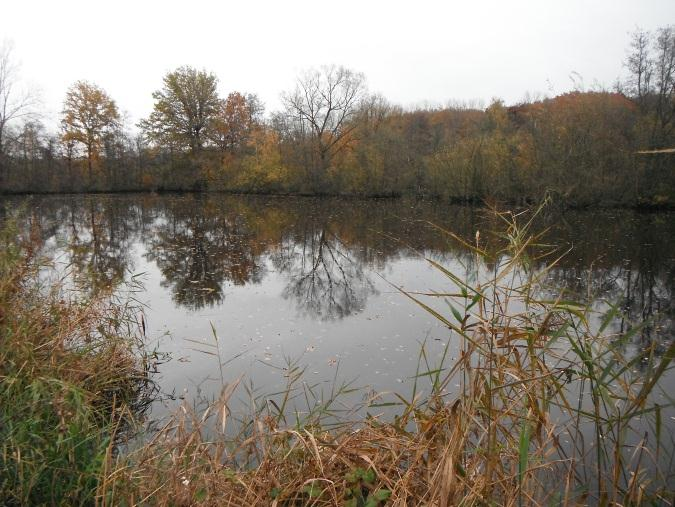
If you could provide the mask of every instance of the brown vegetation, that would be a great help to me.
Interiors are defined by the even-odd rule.
[[[215,190],[235,192],[365,195],[372,196],[430,196],[459,201],[472,201],[493,198],[515,202],[536,202],[552,192],[570,205],[671,206],[675,203],[675,177],[670,150],[675,142],[675,28],[665,27],[654,34],[635,32],[626,64],[630,76],[613,91],[577,91],[546,99],[507,106],[497,100],[484,109],[458,106],[407,111],[367,92],[364,76],[345,68],[333,66],[310,70],[300,76],[295,89],[283,95],[284,109],[263,120],[261,103],[255,95],[231,92],[225,100],[218,97],[216,75],[185,66],[165,75],[162,88],[154,93],[154,111],[140,123],[141,135],[133,136],[120,127],[115,103],[93,84],[77,82],[65,98],[62,136],[48,135],[38,121],[16,122],[19,113],[0,118],[0,190],[14,192],[122,191],[139,190]],[[23,114],[27,103],[18,101],[18,111]],[[75,122],[77,111],[89,116]]]
[[[349,506],[410,505],[535,505],[591,503],[633,505],[673,501],[667,486],[672,474],[659,456],[660,430],[655,437],[643,419],[661,419],[648,394],[673,359],[674,346],[646,377],[630,374],[631,359],[619,355],[614,338],[604,335],[604,324],[594,331],[590,308],[564,300],[538,300],[535,295],[549,268],[532,271],[528,268],[534,238],[515,225],[511,215],[502,215],[508,224],[509,245],[492,258],[495,266],[493,278],[472,286],[429,259],[441,279],[454,286],[450,293],[425,295],[450,301],[451,316],[438,313],[420,295],[402,293],[441,320],[462,344],[460,357],[455,362],[444,356],[437,365],[422,347],[411,396],[379,394],[369,396],[361,406],[342,407],[339,398],[349,392],[348,386],[336,386],[331,395],[321,396],[303,381],[302,369],[290,366],[286,391],[257,398],[249,392],[251,412],[238,417],[227,408],[242,379],[223,385],[220,398],[198,414],[186,403],[147,444],[121,459],[100,492],[107,503],[149,503],[161,505],[345,505]],[[478,236],[474,245],[453,235],[480,259],[487,255]]]

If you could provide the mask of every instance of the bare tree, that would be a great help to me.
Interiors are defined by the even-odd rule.
[[[627,84],[629,93],[634,96],[643,108],[645,97],[651,92],[651,85],[652,63],[649,56],[650,44],[650,34],[642,29],[637,29],[632,35],[630,45],[630,49],[625,64],[630,74],[630,77]]]
[[[12,121],[29,116],[36,101],[35,94],[26,89],[18,89],[19,81],[18,71],[20,67],[12,59],[13,44],[5,40],[0,47],[0,184],[2,183],[5,172],[6,139],[8,126]]]
[[[655,54],[654,61],[656,104],[656,114],[658,125],[654,130],[654,137],[657,143],[661,144],[669,137],[673,129],[675,117],[675,25],[658,28],[654,46]]]
[[[318,69],[310,69],[300,76],[294,92],[282,94],[282,100],[288,115],[294,118],[305,133],[309,135],[313,150],[312,174],[316,181],[330,165],[332,157],[347,145],[350,135],[356,126],[352,121],[366,92],[366,88],[364,75],[340,66],[325,66]]]
[[[358,112],[358,116],[361,128],[367,135],[377,132],[387,118],[395,109],[394,107],[386,98],[379,94],[373,94],[365,96],[361,102]]]
[[[675,25],[658,28],[656,32],[652,33],[638,29],[633,33],[629,51],[626,61],[626,66],[629,72],[629,78],[627,82],[627,91],[641,107],[642,112],[652,116],[651,133],[649,143],[651,148],[660,148],[666,146],[675,126]]]

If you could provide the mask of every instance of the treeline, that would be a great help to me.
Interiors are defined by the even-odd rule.
[[[282,94],[283,109],[266,115],[257,95],[233,92],[224,98],[219,96],[217,76],[185,66],[167,74],[155,94],[153,113],[137,125],[139,134],[131,134],[114,100],[99,86],[83,81],[75,83],[66,94],[58,133],[50,133],[29,112],[29,101],[3,99],[16,107],[0,117],[0,189],[7,192],[24,192],[208,190],[255,193],[336,194],[378,196],[412,195],[462,201],[490,199],[518,202],[536,201],[550,192],[571,205],[675,206],[675,153],[637,153],[675,147],[675,27],[669,26],[652,33],[638,31],[633,35],[625,65],[629,76],[612,91],[580,91],[508,106],[496,99],[486,108],[463,106],[406,110],[368,92],[363,75],[336,65],[308,71],[298,77],[295,89]],[[8,69],[6,51],[2,69]]]

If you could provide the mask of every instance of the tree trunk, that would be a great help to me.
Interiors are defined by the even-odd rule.
[[[92,159],[92,148],[88,144],[87,148],[88,170],[88,181],[90,189],[91,189],[93,180]]]

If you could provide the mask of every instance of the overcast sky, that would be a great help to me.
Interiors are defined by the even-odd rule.
[[[58,115],[66,88],[78,79],[90,80],[104,88],[135,123],[152,109],[152,92],[160,87],[163,74],[185,63],[217,73],[222,96],[234,90],[257,93],[270,111],[279,108],[279,92],[292,88],[296,74],[305,67],[335,63],[366,73],[370,90],[381,93],[393,102],[406,106],[428,103],[443,104],[450,100],[480,100],[487,104],[493,96],[511,103],[522,99],[526,93],[557,94],[573,89],[572,72],[582,77],[585,88],[599,84],[610,88],[621,73],[630,33],[637,26],[651,30],[675,21],[675,0],[529,1],[440,1],[410,0],[403,2],[367,0],[247,1],[152,0],[68,1],[4,0],[0,12],[0,38],[13,40],[15,59],[21,61],[23,77],[40,87],[48,118]]]

